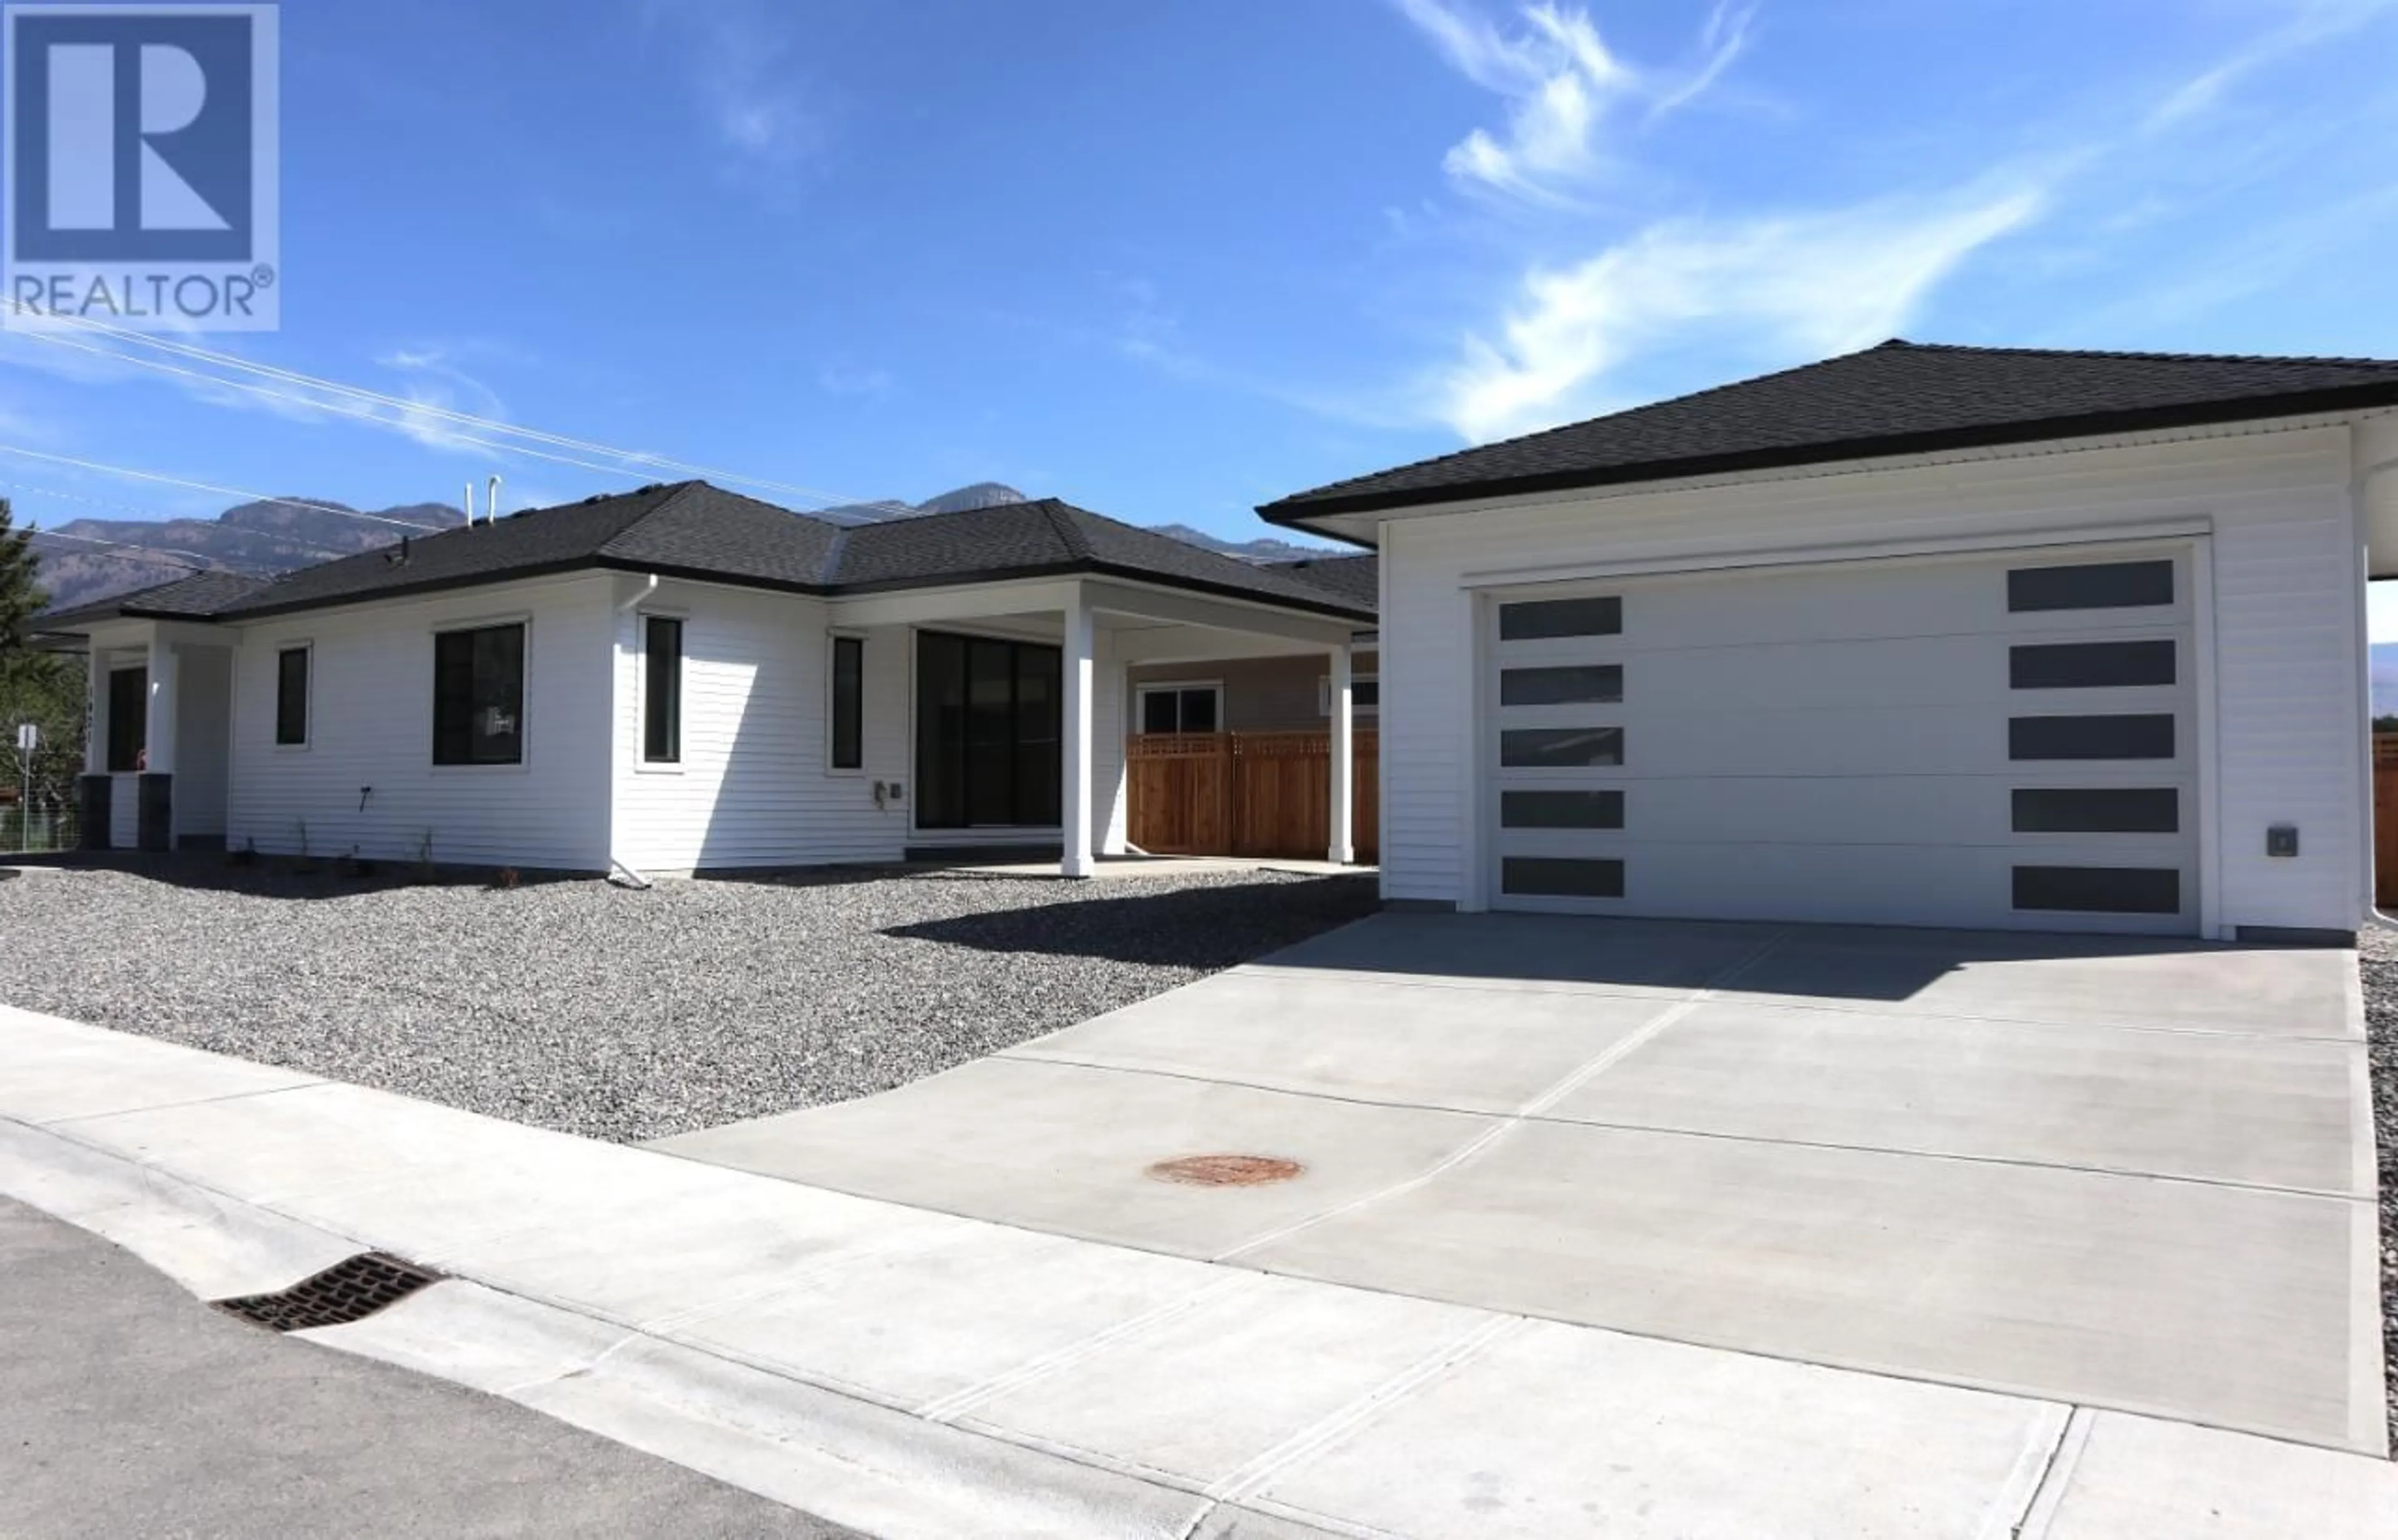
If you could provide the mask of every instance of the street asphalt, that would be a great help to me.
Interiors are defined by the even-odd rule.
[[[7,1199],[0,1199],[0,1535],[27,1540],[98,1535],[253,1540],[262,1535],[438,1534],[447,1536],[849,1536],[838,1527],[492,1397],[256,1328],[214,1311],[114,1245]]]

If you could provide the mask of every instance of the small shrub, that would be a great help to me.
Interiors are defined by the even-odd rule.
[[[502,867],[493,872],[488,885],[492,889],[502,891],[515,890],[521,882],[520,873],[512,867]]]
[[[254,838],[246,841],[243,846],[227,853],[226,863],[229,867],[248,869],[257,865],[259,858]]]
[[[420,843],[414,861],[414,873],[417,881],[425,884],[436,882],[437,872],[432,858],[433,831],[427,828]]]

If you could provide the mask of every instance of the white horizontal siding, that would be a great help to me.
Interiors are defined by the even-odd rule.
[[[1572,495],[1383,524],[1383,885],[1387,898],[1461,901],[1469,895],[1475,708],[1472,588],[1494,579],[1638,562],[1664,563],[1909,540],[1994,540],[2187,518],[2212,525],[2222,924],[2354,929],[2364,893],[2363,723],[2357,695],[2359,555],[2351,536],[2348,429],[2315,427],[1922,467],[1611,496]],[[2301,826],[2302,856],[2293,860],[2264,856],[2265,829],[2282,821]]]
[[[244,627],[236,663],[228,840],[273,853],[297,853],[303,842],[317,855],[411,859],[427,845],[435,861],[595,870],[605,864],[608,814],[609,579],[595,575],[499,585],[429,598],[283,617]],[[519,619],[528,622],[524,763],[518,766],[435,766],[432,762],[434,633],[456,626]],[[303,750],[274,744],[276,654],[301,641],[313,645],[310,743]]]
[[[827,768],[830,611],[821,600],[667,581],[618,620],[615,648],[615,854],[643,871],[896,861],[909,845],[1020,843],[1039,831],[911,830],[915,797],[912,746],[913,628],[894,625],[865,628],[864,768],[850,774]],[[684,693],[680,763],[667,769],[641,763],[641,701],[638,615],[670,615],[684,620]],[[1095,698],[1094,839],[1103,850],[1123,848],[1123,668],[1102,656]],[[900,785],[904,794],[878,809],[871,791],[876,780]]]
[[[639,869],[662,871],[896,860],[907,843],[907,814],[901,804],[874,806],[874,781],[909,782],[907,720],[909,637],[904,627],[865,630],[864,767],[853,773],[829,769],[828,736],[829,637],[827,605],[819,599],[667,581],[635,609],[619,614],[613,648],[616,854]],[[668,769],[642,763],[639,615],[669,614],[683,620],[684,671],[680,764]]]

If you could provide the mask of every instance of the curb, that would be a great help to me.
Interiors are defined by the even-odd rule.
[[[882,1406],[453,1276],[355,1323],[293,1332],[293,1336],[487,1393],[836,1523],[880,1536],[944,1539],[963,1533],[1126,1537],[1135,1540],[1329,1540],[1331,1532],[1210,1501],[1204,1494],[1146,1480]],[[0,1193],[117,1244],[203,1300],[279,1290],[371,1246],[79,1142],[63,1130],[0,1117]]]

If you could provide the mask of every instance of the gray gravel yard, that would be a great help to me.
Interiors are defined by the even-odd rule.
[[[2393,1442],[2398,1442],[2398,930],[2375,925],[2360,933],[2359,958],[2365,1001],[2378,1165],[2385,1377]]]
[[[1246,871],[1067,883],[919,870],[830,871],[620,889],[594,880],[531,882],[511,890],[211,866],[180,869],[182,882],[117,871],[43,869],[0,879],[0,1002],[393,1090],[500,1117],[609,1140],[640,1141],[889,1088],[1174,987],[1369,913],[1377,903],[1370,876],[1306,877]]]

